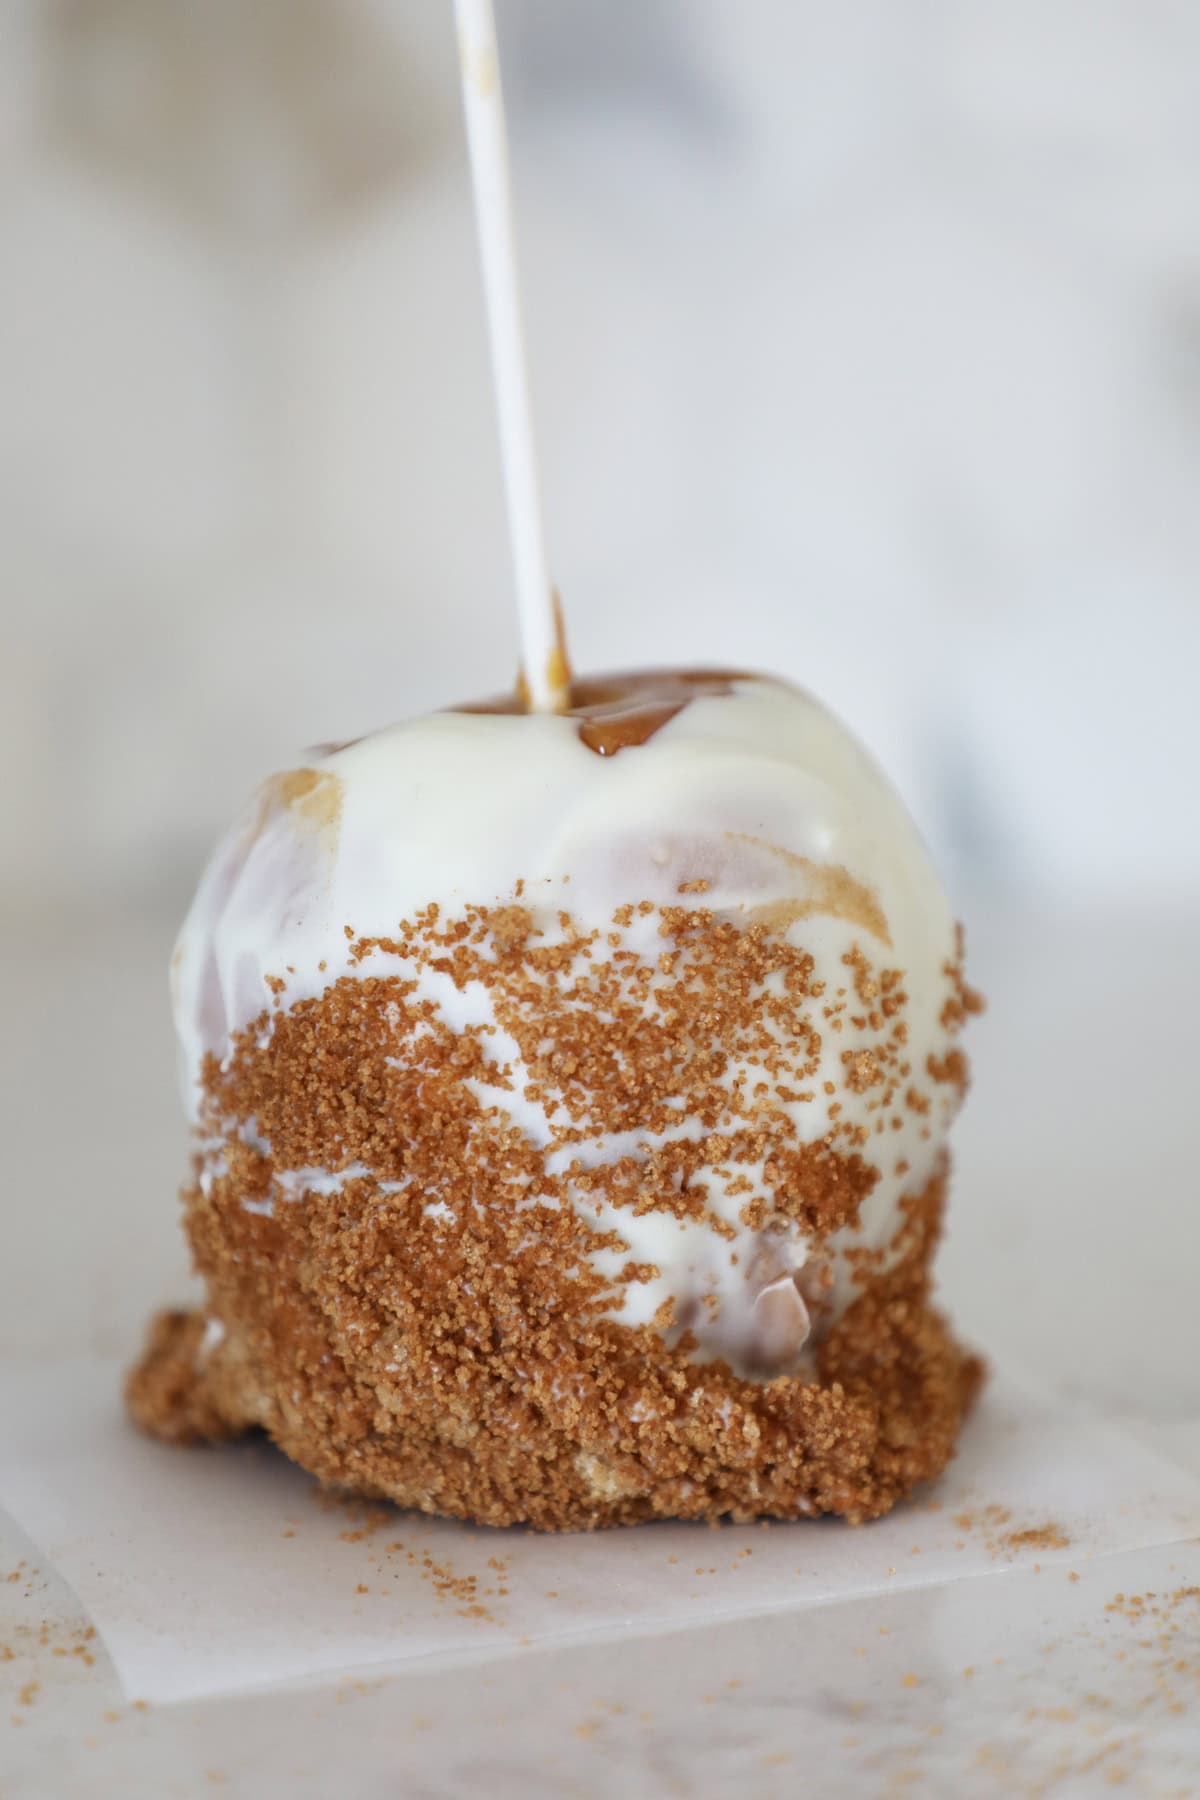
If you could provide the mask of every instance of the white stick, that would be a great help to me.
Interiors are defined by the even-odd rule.
[[[540,712],[560,712],[566,704],[568,672],[547,568],[517,277],[507,140],[492,0],[455,0],[466,126],[472,174],[515,581],[523,667],[529,707]]]

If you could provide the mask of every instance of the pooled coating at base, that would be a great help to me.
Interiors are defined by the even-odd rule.
[[[368,1189],[350,1187],[270,1216],[247,1213],[232,1193],[190,1196],[189,1233],[217,1315],[230,1323],[225,1337],[203,1356],[201,1314],[167,1314],[155,1322],[145,1356],[127,1385],[130,1408],[144,1429],[177,1442],[263,1427],[292,1459],[331,1486],[428,1512],[499,1526],[526,1523],[547,1530],[585,1529],[652,1519],[791,1518],[829,1512],[860,1522],[877,1516],[945,1467],[981,1378],[981,1364],[958,1347],[929,1301],[929,1270],[943,1206],[943,1174],[904,1206],[905,1220],[888,1272],[865,1275],[861,1293],[820,1345],[816,1379],[739,1380],[724,1364],[698,1365],[649,1326],[631,1329],[601,1318],[583,1324],[563,1308],[551,1286],[530,1292],[504,1259],[504,1234],[482,1210],[463,1240],[461,1266],[475,1277],[446,1283],[404,1270],[404,1230]]]

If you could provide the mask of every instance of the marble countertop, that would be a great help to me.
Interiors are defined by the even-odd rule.
[[[0,1513],[0,1795],[349,1796],[735,1794],[1085,1796],[1114,1789],[1150,1797],[1200,1794],[1200,1594],[1200,1517],[1195,1541],[1067,1566],[1000,1568],[991,1579],[869,1597],[814,1611],[728,1621],[625,1643],[580,1645],[472,1667],[412,1669],[312,1688],[149,1708],[131,1704],[72,1593]],[[1051,917],[993,904],[971,908],[971,974],[989,991],[991,1010],[972,1035],[977,1085],[959,1130],[956,1193],[942,1265],[944,1294],[965,1332],[999,1360],[1036,1372],[1080,1409],[1108,1419],[1200,1476],[1200,1320],[1194,1298],[1200,1234],[1189,1100],[1197,1060],[1187,1002],[1200,990],[1200,960],[1187,917],[1079,913]],[[173,1196],[185,1156],[162,974],[172,929],[169,916],[85,916],[8,918],[0,961],[7,1020],[1,1077],[7,1149],[6,1255],[0,1261],[0,1355],[15,1368],[63,1354],[128,1354],[150,1308],[188,1288]]]

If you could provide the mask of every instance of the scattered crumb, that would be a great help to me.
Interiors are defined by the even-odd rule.
[[[994,1559],[1007,1559],[1026,1550],[1056,1550],[1069,1547],[1071,1540],[1062,1526],[1057,1521],[1043,1521],[1031,1524],[1014,1524],[1012,1509],[994,1504],[953,1514],[953,1523],[960,1531],[971,1533],[982,1538],[984,1546]],[[957,1540],[954,1547],[960,1551],[964,1546],[963,1540]]]
[[[1057,1523],[1048,1522],[1043,1525],[1012,1531],[1002,1539],[1003,1546],[1010,1550],[1033,1549],[1043,1550],[1068,1548],[1071,1540]]]

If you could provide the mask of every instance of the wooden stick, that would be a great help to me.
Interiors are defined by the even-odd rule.
[[[518,286],[507,139],[492,0],[455,0],[464,102],[512,552],[525,691],[531,711],[562,712],[568,701],[568,671],[547,567]]]

